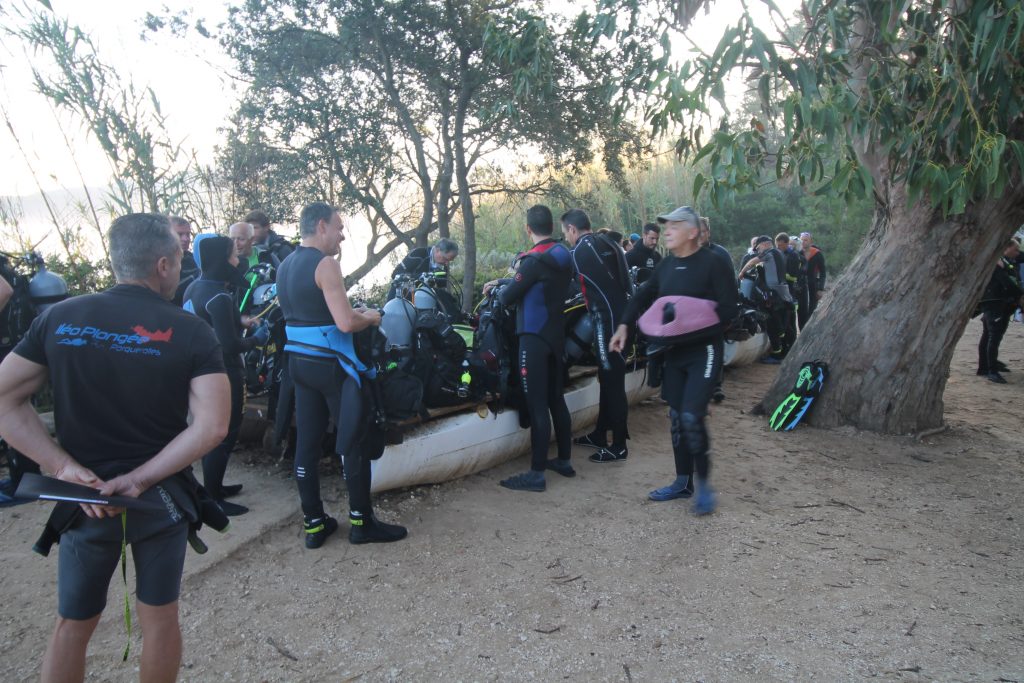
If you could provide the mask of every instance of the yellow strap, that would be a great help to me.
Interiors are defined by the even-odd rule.
[[[126,662],[130,651],[131,635],[131,622],[129,594],[127,584],[126,559],[126,509],[121,512],[122,532],[121,571],[124,584],[124,615],[127,633],[126,647],[123,654],[122,661]]]

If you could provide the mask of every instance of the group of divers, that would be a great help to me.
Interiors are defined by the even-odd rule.
[[[58,620],[41,668],[43,681],[84,680],[86,649],[106,604],[107,586],[127,543],[135,562],[137,607],[144,637],[139,676],[144,680],[175,680],[183,652],[177,609],[185,551],[200,526],[248,511],[230,500],[242,487],[224,484],[224,474],[240,428],[245,390],[243,353],[267,344],[273,333],[260,313],[246,316],[246,276],[263,261],[274,265],[289,376],[294,385],[296,444],[294,468],[302,507],[304,546],[316,550],[339,528],[321,500],[318,466],[330,420],[337,426],[333,450],[343,461],[352,544],[395,542],[407,536],[407,528],[377,519],[371,500],[371,462],[384,447],[365,438],[365,424],[372,421],[354,338],[383,324],[380,310],[351,304],[338,260],[345,227],[336,207],[315,201],[301,211],[297,247],[273,232],[268,217],[257,210],[229,228],[229,235],[201,234],[192,239],[190,222],[155,214],[132,214],[115,219],[107,237],[117,285],[109,290],[56,303],[39,316],[0,366],[0,437],[60,480],[91,486],[101,498],[119,494],[119,501],[57,502],[35,549],[44,554],[58,541]],[[593,229],[585,211],[573,208],[560,216],[562,239],[554,237],[555,220],[548,206],[528,208],[522,230],[532,246],[519,255],[509,276],[485,283],[484,296],[515,312],[515,379],[531,428],[531,468],[499,482],[512,491],[545,491],[547,471],[573,478],[572,445],[591,448],[590,462],[611,463],[627,460],[626,361],[629,347],[644,347],[649,385],[658,386],[668,409],[676,478],[647,495],[656,502],[690,498],[696,516],[715,511],[706,417],[710,400],[720,400],[725,338],[753,308],[758,310],[771,346],[762,362],[779,363],[825,290],[824,256],[804,232],[798,249],[785,234],[755,237],[737,272],[728,251],[712,241],[709,221],[687,205],[662,215],[624,243],[618,235]],[[578,289],[593,320],[600,389],[596,429],[575,439],[564,397],[567,299]],[[985,328],[978,372],[996,382],[998,341],[1021,298],[1019,243],[1008,243],[979,306]],[[395,270],[398,276],[445,271],[458,254],[457,244],[444,238],[432,247],[412,250]],[[50,380],[57,438],[52,440],[30,400]],[[198,486],[190,465],[202,456],[203,487]],[[553,427],[557,457],[547,458]]]
[[[573,208],[560,216],[562,239],[554,237],[555,220],[549,207],[538,205],[527,210],[523,230],[532,246],[518,256],[507,277],[484,283],[483,294],[515,312],[514,381],[531,430],[531,469],[500,481],[501,486],[518,491],[545,491],[547,470],[565,477],[576,476],[570,459],[573,445],[592,449],[591,462],[610,463],[627,460],[627,350],[639,337],[646,346],[649,379],[668,405],[676,478],[649,493],[650,500],[692,499],[692,512],[701,516],[715,511],[717,497],[710,483],[709,438],[705,422],[709,400],[722,401],[723,336],[745,306],[759,306],[771,347],[763,362],[779,363],[825,287],[824,257],[803,232],[801,249],[794,249],[786,235],[755,237],[736,274],[730,253],[712,241],[709,220],[687,206],[678,207],[624,240],[616,233],[594,230],[585,211]],[[338,259],[345,226],[336,208],[317,201],[301,210],[297,247],[274,233],[265,214],[257,211],[230,227],[228,236],[206,233],[196,236],[189,254],[190,223],[171,219],[186,254],[178,296],[183,307],[212,325],[220,342],[231,387],[231,421],[228,435],[202,462],[205,490],[230,517],[249,510],[232,500],[242,486],[224,484],[225,471],[240,428],[245,387],[242,353],[269,341],[267,322],[244,315],[238,301],[246,269],[262,260],[275,264],[277,301],[284,320],[286,369],[294,389],[294,474],[301,503],[305,547],[320,548],[339,524],[325,509],[321,496],[318,464],[323,453],[323,438],[332,420],[337,431],[332,451],[341,459],[349,501],[350,543],[391,542],[406,537],[407,528],[377,519],[371,501],[371,461],[380,454],[362,442],[369,409],[359,376],[365,370],[353,353],[353,336],[383,323],[380,310],[354,305],[347,295]],[[600,387],[599,414],[594,431],[573,439],[570,414],[564,399],[565,305],[572,292],[581,293],[594,327],[594,344],[602,346],[597,372]],[[396,268],[393,282],[416,274],[446,272],[458,253],[458,244],[446,237],[431,247],[412,249]],[[557,457],[547,458],[553,427]],[[394,283],[388,298],[405,295]],[[647,275],[638,285],[638,271]]]

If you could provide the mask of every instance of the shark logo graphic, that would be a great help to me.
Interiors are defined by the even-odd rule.
[[[157,342],[170,342],[173,334],[173,328],[169,328],[164,331],[150,331],[141,325],[136,325],[131,330],[141,337],[147,337],[150,341]]]
[[[86,340],[82,338],[76,338],[72,339],[64,339],[58,342],[59,345],[67,345],[76,347],[83,346],[87,344]]]

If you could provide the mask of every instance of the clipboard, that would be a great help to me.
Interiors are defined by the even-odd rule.
[[[103,496],[97,490],[90,487],[32,473],[24,473],[15,493],[15,498],[29,499],[46,501],[83,503],[152,511],[164,511],[165,507],[160,502],[125,496]]]

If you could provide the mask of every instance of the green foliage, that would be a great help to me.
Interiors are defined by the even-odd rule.
[[[513,257],[529,245],[522,227],[525,211],[533,203],[546,203],[557,216],[569,208],[578,207],[586,210],[595,228],[606,227],[628,233],[639,232],[643,224],[654,220],[655,216],[689,201],[689,189],[696,171],[686,162],[672,156],[662,156],[650,163],[633,165],[625,170],[630,185],[626,193],[597,165],[586,166],[579,173],[559,175],[550,192],[524,197],[491,197],[478,204],[477,232],[479,249],[478,284],[504,275]],[[740,193],[717,207],[703,207],[711,222],[714,240],[725,247],[736,260],[748,249],[751,237],[762,234],[776,235],[782,231],[794,236],[804,231],[813,233],[815,243],[825,252],[830,274],[839,273],[851,262],[871,223],[873,203],[862,198],[848,203],[842,198],[817,195],[794,184],[770,183],[753,192]]]
[[[651,71],[644,80],[655,95],[647,115],[657,131],[682,125],[677,151],[711,162],[710,172],[698,178],[694,188],[718,203],[759,185],[762,171],[814,188],[818,193],[849,198],[886,194],[879,182],[905,183],[910,203],[922,198],[949,215],[962,213],[968,202],[1000,195],[1024,167],[1024,98],[1021,94],[1024,66],[1019,58],[1024,48],[1024,3],[1012,0],[966,2],[909,0],[903,3],[811,0],[803,5],[802,28],[787,27],[779,40],[770,40],[742,6],[737,22],[725,31],[716,49],[677,66]],[[709,99],[725,107],[724,81],[733,72],[742,72],[754,86],[763,121],[755,117],[741,126],[725,126],[711,134],[705,128]],[[602,9],[641,15],[648,6],[635,0],[604,0]],[[769,146],[766,128],[778,127],[782,142]],[[607,28],[597,21],[586,27],[593,36]],[[786,21],[768,0],[775,21],[785,26]],[[663,24],[666,38],[674,35],[672,28]],[[689,7],[708,3],[681,3]]]
[[[107,210],[111,216],[136,211],[168,212],[184,215],[202,224],[214,224],[218,206],[209,200],[210,192],[203,195],[204,177],[210,176],[181,145],[170,140],[157,96],[151,88],[139,88],[131,81],[123,81],[116,69],[103,61],[91,39],[79,28],[47,13],[32,13],[26,26],[6,29],[8,33],[26,42],[34,52],[52,63],[54,70],[33,69],[36,89],[59,110],[68,112],[80,119],[104,152],[111,166],[113,186],[108,194]]]
[[[254,208],[264,211],[273,222],[289,222],[297,219],[296,198],[317,196],[317,187],[308,180],[306,166],[297,152],[272,146],[263,127],[261,112],[254,111],[234,117],[230,127],[226,129],[224,142],[217,150],[218,180],[225,185],[228,195],[226,208],[228,215],[242,216]]]
[[[366,263],[351,274],[356,279],[400,244],[425,244],[432,230],[448,235],[459,215],[467,272],[472,280],[476,254],[473,204],[484,194],[536,192],[547,183],[543,175],[533,176],[536,182],[520,184],[509,171],[479,173],[500,150],[530,145],[556,166],[589,164],[600,146],[608,175],[622,183],[626,159],[643,154],[649,142],[637,127],[624,123],[610,103],[614,83],[652,69],[653,34],[640,26],[630,39],[617,43],[583,35],[563,17],[529,1],[454,3],[438,0],[342,0],[327,4],[295,0],[248,0],[234,6],[219,39],[250,85],[233,123],[232,139],[223,147],[221,160],[236,201],[280,211],[280,196],[322,197],[351,211],[365,213],[373,229]],[[151,26],[182,30],[188,23],[183,17],[150,19]]]
[[[105,261],[99,261],[93,262],[80,258],[72,262],[55,255],[45,257],[46,269],[63,277],[68,286],[70,296],[74,296],[101,291],[113,286],[115,283],[113,274]]]

